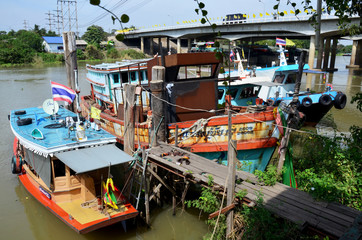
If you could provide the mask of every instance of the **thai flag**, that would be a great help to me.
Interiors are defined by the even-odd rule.
[[[276,45],[286,46],[286,40],[280,38],[276,38]]]
[[[233,61],[235,57],[235,52],[234,54],[233,50],[231,50],[230,55],[230,62],[232,62]]]
[[[54,82],[51,81],[51,85],[53,97],[53,100],[58,101],[65,101],[70,104],[72,103],[76,95],[76,92],[72,89],[64,85]]]

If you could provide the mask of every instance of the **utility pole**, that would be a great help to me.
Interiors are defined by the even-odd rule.
[[[57,0],[58,7],[58,9],[60,4],[60,13],[62,25],[62,32],[67,31],[65,30],[72,31],[73,26],[75,25],[76,30],[75,32],[77,36],[79,34],[78,27],[77,8],[77,1],[75,0]],[[68,29],[64,29],[67,27],[64,27],[68,25]],[[75,20],[75,23],[73,23],[73,20]]]
[[[315,48],[317,52],[318,50],[317,60],[317,64],[316,68],[319,69],[321,68],[321,63],[320,58],[321,60],[322,56],[323,49],[321,49],[321,44],[322,40],[320,35],[321,29],[321,10],[322,0],[317,0],[317,13],[316,22],[315,37]]]
[[[52,22],[53,19],[52,18],[53,14],[50,13],[50,11],[47,11],[49,12],[44,14],[48,15],[48,18],[45,19],[49,21],[49,31],[52,31],[52,25],[54,25]]]
[[[27,30],[27,21],[25,19],[23,23],[24,25],[24,29]]]
[[[58,10],[58,6],[57,5],[57,10],[52,10],[56,12],[56,15],[55,16],[57,20],[57,30],[59,37],[60,35],[60,17],[61,17],[59,13],[60,13],[60,10]]]

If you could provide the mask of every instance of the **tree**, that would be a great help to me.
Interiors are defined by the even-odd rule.
[[[106,40],[107,34],[103,29],[102,27],[94,25],[88,27],[87,30],[82,37],[82,39],[83,39],[90,44],[93,44],[99,46],[101,42],[101,41]]]
[[[328,13],[329,15],[333,14],[339,18],[339,26],[343,29],[349,32],[350,35],[356,35],[362,32],[362,21],[361,17],[362,13],[362,7],[361,0],[322,0],[324,7],[324,11]],[[318,13],[313,9],[312,4],[312,0],[306,0],[302,2],[303,6],[301,6],[299,10],[297,3],[288,0],[287,5],[289,4],[293,7],[296,16],[302,12],[301,8],[304,11],[309,11],[307,12],[311,15],[310,19],[315,26]],[[351,23],[350,17],[355,16],[353,15],[358,15],[360,19],[360,25],[349,24]],[[281,16],[285,16],[284,15],[283,11],[279,11],[280,5],[280,0],[274,0],[278,3],[273,7]]]

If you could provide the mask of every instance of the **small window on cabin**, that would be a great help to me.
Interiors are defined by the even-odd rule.
[[[144,77],[145,71],[140,71],[139,77],[140,75],[140,81],[143,81],[144,79]]]
[[[136,76],[136,72],[130,72],[130,80],[132,81],[136,81],[137,80]]]
[[[295,83],[296,81],[296,79],[297,75],[295,74],[288,74],[287,78],[285,83],[288,84]]]
[[[221,100],[224,94],[224,90],[222,89],[218,89],[218,99]]]
[[[178,77],[178,79],[189,79],[202,78],[211,77],[212,75],[212,65],[199,65],[195,66],[183,66],[179,68]]]
[[[113,74],[113,82],[114,84],[118,84],[120,81],[118,72],[117,74]]]
[[[128,73],[127,72],[123,72],[121,73],[122,83],[128,83]]]
[[[59,50],[63,50],[63,46],[58,46],[57,49]]]
[[[276,75],[274,79],[274,82],[277,83],[282,83],[285,77],[285,75],[281,75],[283,74],[279,75]]]
[[[62,161],[58,160],[54,160],[53,162],[54,166],[54,174],[55,176],[53,177],[61,177],[65,176],[65,165]]]

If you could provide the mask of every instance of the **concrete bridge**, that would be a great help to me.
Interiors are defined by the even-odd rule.
[[[319,51],[317,59],[316,66],[314,66],[315,50],[315,30],[308,20],[310,16],[292,17],[276,17],[262,18],[249,20],[249,19],[233,21],[224,21],[212,22],[218,26],[214,31],[209,24],[194,24],[163,27],[148,29],[138,29],[125,32],[127,42],[132,42],[140,47],[141,51],[154,54],[155,37],[158,41],[158,47],[162,52],[162,42],[166,45],[166,49],[170,49],[170,42],[176,42],[176,49],[177,53],[182,52],[181,46],[187,46],[187,50],[191,50],[191,41],[209,40],[218,39],[226,39],[230,41],[234,44],[236,40],[251,42],[278,37],[285,38],[309,39],[310,41],[308,64],[315,69],[334,70],[337,42],[341,38],[353,40],[353,44],[351,60],[349,67],[358,67],[362,66],[362,35],[348,38],[347,34],[338,28],[338,18],[330,15],[322,15],[320,47],[324,51]],[[360,18],[358,16],[350,18],[353,24],[360,24]],[[221,36],[217,36],[217,32],[221,32]]]

